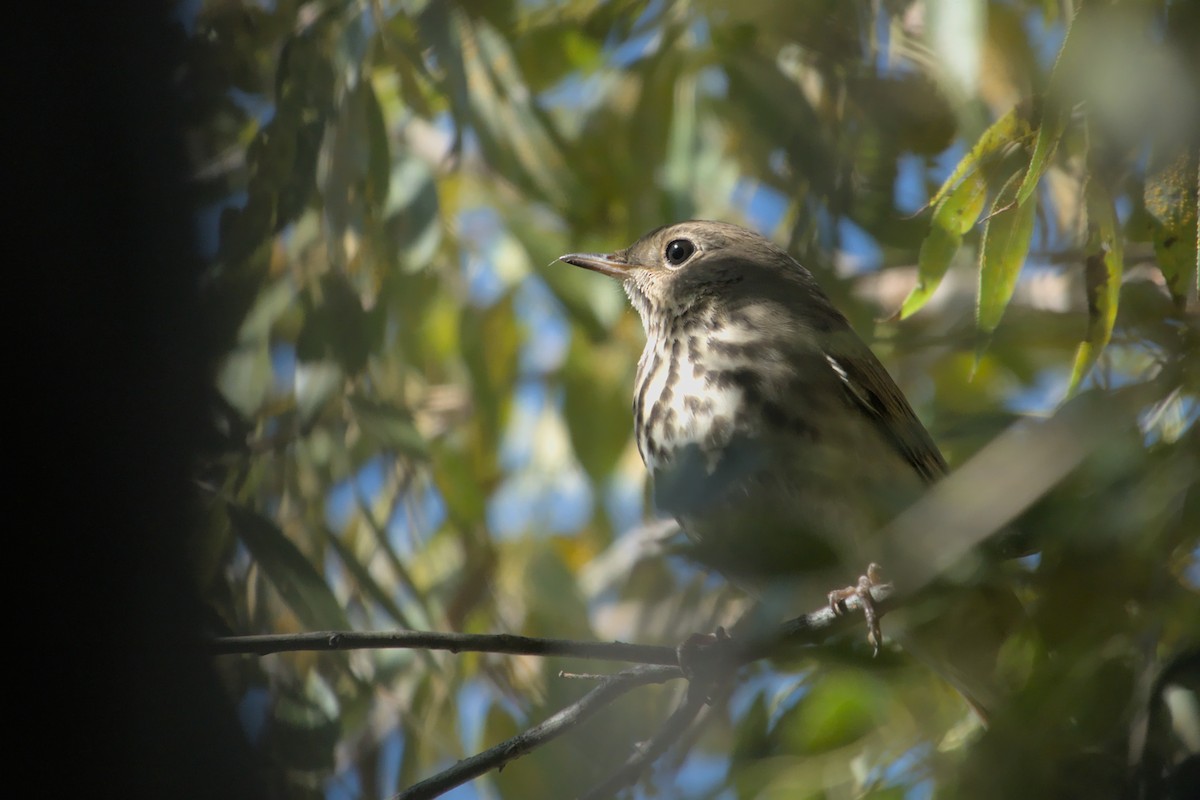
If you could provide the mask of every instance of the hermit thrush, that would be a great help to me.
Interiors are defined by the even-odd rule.
[[[946,471],[942,456],[895,382],[804,267],[763,237],[735,225],[709,221],[690,221],[655,229],[626,249],[609,254],[567,254],[561,260],[620,280],[645,329],[647,341],[637,368],[633,407],[637,447],[653,478],[655,505],[675,517],[696,544],[699,556],[737,582],[763,585],[800,582],[820,586],[814,575],[832,581],[830,567],[872,561],[872,534]]]

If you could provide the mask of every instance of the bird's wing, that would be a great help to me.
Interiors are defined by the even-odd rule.
[[[947,466],[938,448],[887,371],[866,345],[852,335],[845,338],[827,351],[826,360],[841,382],[851,404],[871,420],[886,440],[903,458],[909,462],[925,481],[932,483],[946,473]]]

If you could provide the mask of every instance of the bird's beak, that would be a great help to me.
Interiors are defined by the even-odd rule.
[[[621,280],[627,279],[633,266],[618,254],[573,253],[560,256],[559,260],[566,263],[594,271]]]

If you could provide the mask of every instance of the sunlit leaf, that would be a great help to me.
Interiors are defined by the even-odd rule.
[[[1066,73],[1070,72],[1072,60],[1078,47],[1077,37],[1072,36],[1074,25],[1068,25],[1063,44],[1061,45],[1052,70],[1029,165],[1016,196],[1018,205],[1023,205],[1034,191],[1051,163],[1054,154],[1070,119],[1071,109],[1067,98]]]
[[[957,187],[939,203],[934,212],[931,230],[921,247],[918,258],[918,281],[905,300],[901,310],[901,318],[906,318],[921,308],[935,292],[963,241],[963,237],[976,223],[986,201],[987,183],[983,173],[977,171],[965,175]]]
[[[1003,150],[1028,136],[1030,132],[1028,122],[1015,107],[995,121],[980,137],[929,201],[928,205],[938,205],[968,174],[978,171],[988,165],[992,159]]]
[[[245,416],[253,416],[261,407],[268,395],[272,381],[269,351],[266,342],[257,342],[241,346],[226,357],[218,375],[218,386],[226,400]]]
[[[995,330],[1012,296],[1031,241],[1037,204],[1034,198],[1022,205],[1015,204],[1015,194],[1021,174],[1017,173],[1009,179],[999,193],[990,210],[982,239],[977,322],[981,333],[990,334]]]
[[[1197,208],[1200,179],[1200,160],[1196,149],[1188,149],[1173,154],[1156,151],[1152,160],[1151,172],[1147,177],[1144,192],[1144,201],[1147,212],[1153,217],[1152,230],[1154,246],[1160,268],[1172,297],[1180,307],[1185,306],[1190,295],[1195,294],[1200,274],[1200,224],[1198,220]]]
[[[1053,157],[1070,117],[1069,110],[1055,108],[1046,110],[1038,130],[1032,155],[1022,183],[1016,194],[1016,202],[1020,205],[1024,204],[1037,187],[1038,183],[1050,165]]]
[[[1080,344],[1076,353],[1067,391],[1069,396],[1075,391],[1109,341],[1115,320],[1124,266],[1123,243],[1111,197],[1098,179],[1092,179],[1087,187],[1089,220],[1092,231],[1089,241],[1089,252],[1085,261],[1085,284],[1087,293],[1088,323],[1086,339]]]

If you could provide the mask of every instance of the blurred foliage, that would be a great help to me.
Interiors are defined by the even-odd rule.
[[[1136,790],[1164,797],[1182,753],[1158,676],[1168,661],[1194,690],[1196,675],[1174,658],[1200,636],[1200,453],[1196,283],[1200,4],[1159,0],[1072,3],[1068,0],[765,0],[672,2],[508,0],[205,0],[179,13],[188,34],[188,68],[180,78],[203,209],[199,231],[212,263],[204,288],[212,336],[226,353],[217,380],[223,436],[199,471],[211,503],[211,526],[194,542],[196,575],[226,633],[405,627],[672,643],[723,620],[730,600],[719,579],[665,554],[645,520],[644,473],[632,444],[629,396],[642,333],[615,285],[552,261],[562,252],[619,249],[653,226],[695,216],[740,221],[776,238],[815,273],[907,392],[953,464],[961,464],[1019,417],[1051,414],[1068,395],[1143,386],[1142,400],[1096,437],[1093,455],[1017,520],[1025,558],[992,567],[1019,589],[1031,622],[1008,646],[1015,698],[984,733],[950,689],[894,651],[872,661],[859,640],[797,664],[756,667],[690,743],[690,758],[663,761],[637,796],[837,797],[1105,797]],[[386,651],[222,659],[220,667],[281,796],[383,797],[542,719],[587,689],[555,677],[566,661]],[[453,796],[567,798],[595,784],[667,715],[679,686],[636,691],[592,723]]]

